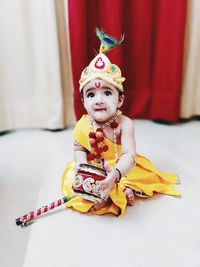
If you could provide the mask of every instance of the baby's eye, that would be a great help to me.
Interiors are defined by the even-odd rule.
[[[88,98],[93,97],[94,97],[94,93],[91,92],[87,94],[87,96]]]
[[[104,93],[106,96],[112,95],[111,91],[106,90]]]

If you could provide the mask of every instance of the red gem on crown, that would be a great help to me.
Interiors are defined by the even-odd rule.
[[[100,56],[96,61],[95,66],[94,64],[95,68],[99,69],[103,69],[105,66],[105,64],[102,58]]]

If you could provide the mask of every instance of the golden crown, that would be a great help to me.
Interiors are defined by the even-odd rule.
[[[123,87],[122,83],[124,82],[125,78],[121,76],[121,72],[120,68],[116,65],[111,63],[107,56],[104,54],[113,48],[120,45],[123,41],[124,40],[124,36],[121,37],[120,41],[118,41],[113,37],[107,34],[106,34],[98,29],[96,29],[97,36],[98,36],[101,41],[101,45],[100,48],[99,53],[82,72],[81,77],[79,82],[80,86],[80,92],[86,84],[95,79],[101,79],[111,84],[117,88],[118,90],[123,92]]]

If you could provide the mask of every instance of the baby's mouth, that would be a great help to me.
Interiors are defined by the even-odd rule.
[[[93,110],[96,112],[106,111],[106,108],[97,108]]]

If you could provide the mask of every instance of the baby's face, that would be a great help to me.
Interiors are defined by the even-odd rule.
[[[86,85],[83,89],[83,98],[84,106],[88,113],[95,121],[100,122],[105,122],[114,117],[116,113],[118,108],[120,108],[123,102],[123,97],[119,97],[119,93],[117,89],[113,86],[106,82],[98,79],[92,81]]]

